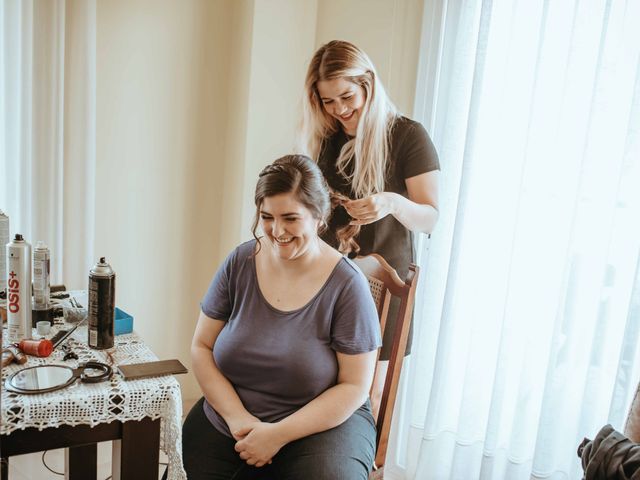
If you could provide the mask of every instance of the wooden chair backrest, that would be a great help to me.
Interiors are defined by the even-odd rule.
[[[639,384],[634,395],[631,405],[629,409],[624,427],[624,435],[633,441],[633,442],[640,443],[640,384]]]
[[[354,261],[367,277],[369,281],[370,288],[378,311],[383,337],[387,326],[394,326],[393,341],[376,424],[377,432],[377,445],[375,463],[378,468],[384,465],[392,419],[393,411],[396,399],[402,364],[406,349],[419,270],[416,265],[411,264],[405,282],[400,278],[397,273],[380,255],[371,254],[366,256],[354,258]],[[400,306],[397,312],[397,317],[394,322],[388,322],[389,303],[392,296],[400,298]]]

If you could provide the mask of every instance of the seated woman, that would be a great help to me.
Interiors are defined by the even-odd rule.
[[[320,171],[313,161],[302,155],[290,155],[277,160],[260,173],[255,192],[256,216],[253,227],[254,240],[242,244],[231,253],[217,272],[201,304],[201,311],[191,348],[194,372],[204,394],[188,415],[183,427],[183,454],[185,469],[189,479],[284,479],[347,480],[366,479],[373,463],[376,433],[368,399],[378,348],[381,344],[378,318],[366,278],[351,262],[319,238],[330,211],[329,193]],[[259,224],[264,235],[258,238],[255,232]]]

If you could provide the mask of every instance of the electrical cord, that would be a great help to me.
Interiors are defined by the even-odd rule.
[[[44,450],[46,451],[43,451],[41,459],[43,464],[46,469],[53,473],[57,475],[63,476],[66,474],[55,471],[47,465],[46,461],[45,460],[45,456],[48,451],[49,450]]]
[[[65,476],[65,473],[58,472],[54,470],[48,466],[45,460],[45,456],[48,451],[49,450],[44,450],[46,451],[43,451],[41,459],[43,464],[45,468],[54,474],[61,476]],[[168,463],[160,462],[159,465],[164,466],[168,466]],[[109,475],[105,480],[111,480],[113,476]]]

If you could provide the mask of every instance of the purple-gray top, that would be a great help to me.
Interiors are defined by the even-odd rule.
[[[296,310],[287,312],[276,309],[263,297],[257,281],[254,252],[257,241],[253,240],[242,244],[229,255],[214,277],[201,304],[202,312],[209,317],[227,322],[216,340],[213,355],[217,366],[234,387],[245,407],[251,414],[266,422],[277,422],[298,410],[337,382],[338,367],[336,353],[355,354],[373,351],[381,345],[379,320],[366,278],[348,258],[341,259],[317,294],[304,306]],[[231,436],[225,420],[205,400],[204,411],[213,426],[226,435]]]

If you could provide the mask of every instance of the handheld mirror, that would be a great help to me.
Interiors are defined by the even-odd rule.
[[[97,383],[108,379],[112,376],[112,371],[111,367],[101,362],[89,361],[75,369],[65,365],[40,365],[25,368],[16,372],[9,376],[5,382],[5,386],[7,390],[15,393],[28,394],[36,394],[49,392],[64,388],[72,384],[78,379],[83,383]]]

